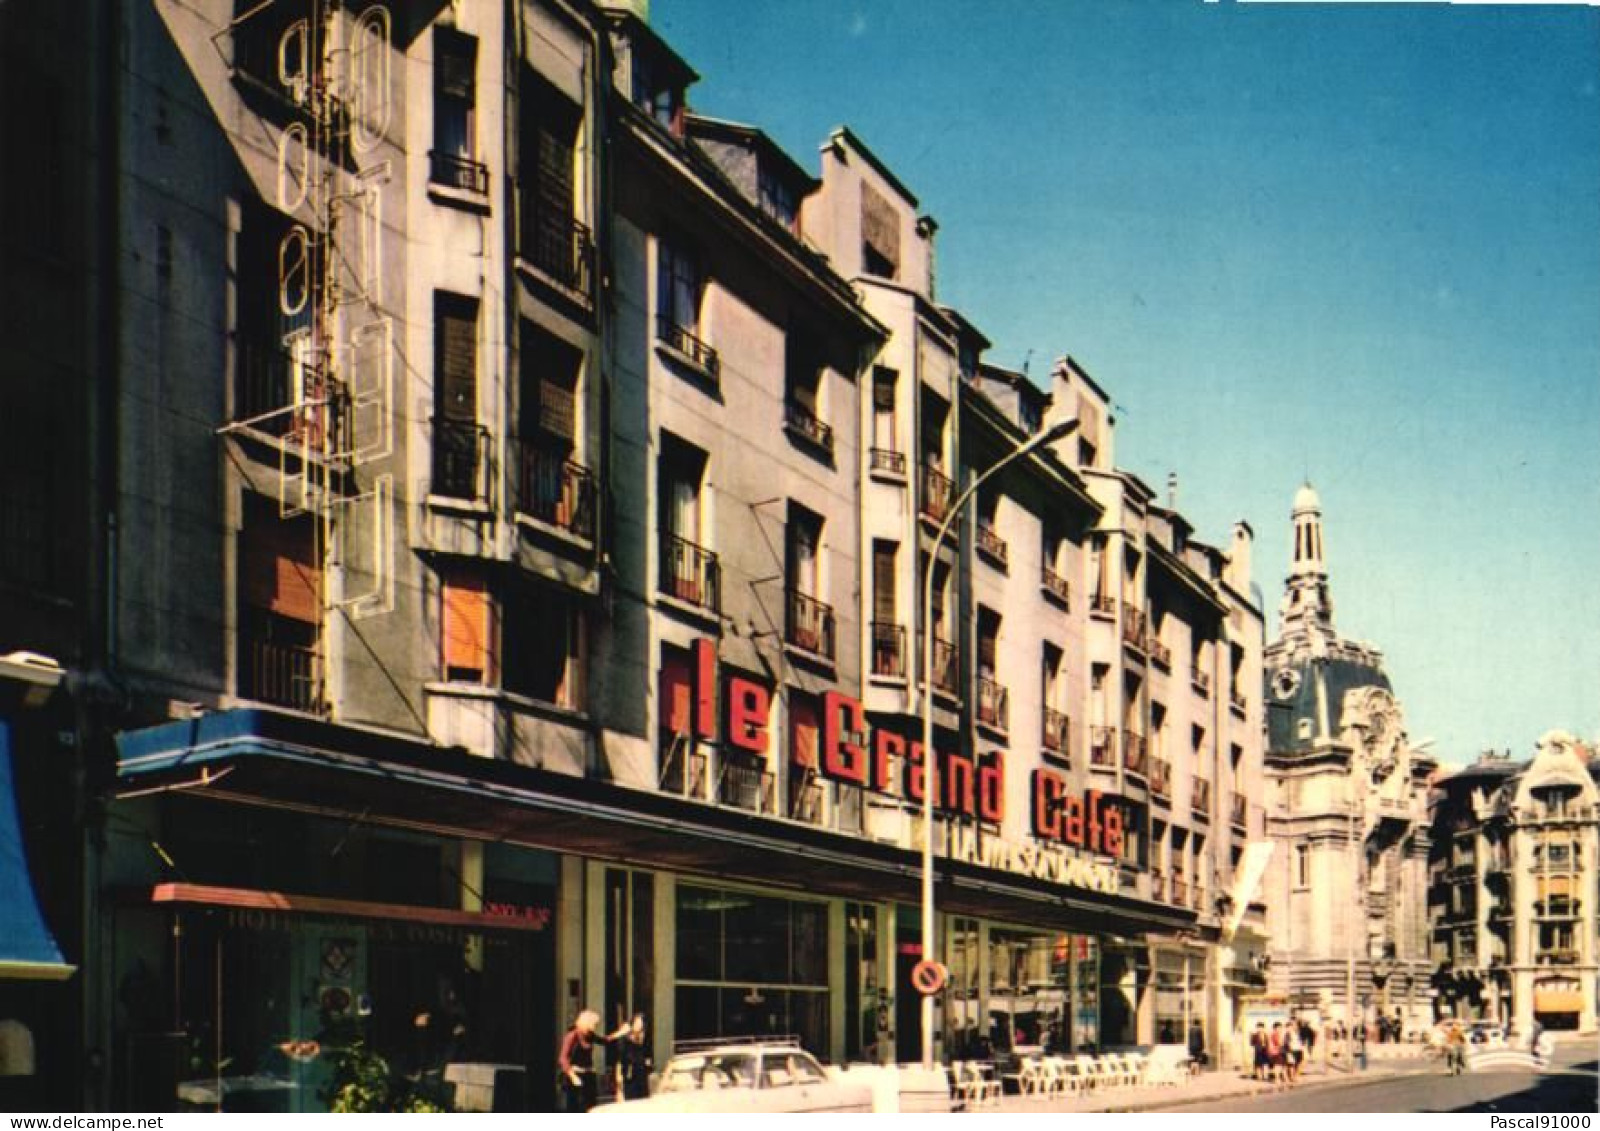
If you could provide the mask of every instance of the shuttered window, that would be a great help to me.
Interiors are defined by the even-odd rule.
[[[875,539],[873,546],[873,621],[884,624],[896,623],[896,569],[897,543]]]
[[[820,713],[814,700],[794,693],[790,699],[791,733],[791,759],[793,764],[800,767],[817,767],[817,760]]]
[[[522,325],[520,356],[521,386],[521,433],[526,440],[538,434],[562,441],[570,448],[576,444],[578,425],[578,384],[583,361],[583,354],[573,346],[525,321]]]
[[[658,679],[661,727],[674,734],[690,734],[692,720],[692,683],[690,654],[682,650],[664,647]]]
[[[262,499],[246,503],[246,519],[240,542],[240,576],[243,604],[308,624],[320,621],[322,577],[315,551],[312,521],[305,516],[289,519],[279,518],[273,501]]]
[[[869,272],[891,278],[896,276],[900,259],[900,241],[899,218],[892,204],[868,184],[861,183],[861,226],[864,258]]]
[[[456,422],[475,422],[477,418],[476,369],[477,302],[473,299],[438,292],[435,303],[436,329],[436,410],[438,416]]]
[[[490,601],[483,575],[461,569],[442,579],[442,660],[445,680],[492,684],[495,678],[493,627]]]

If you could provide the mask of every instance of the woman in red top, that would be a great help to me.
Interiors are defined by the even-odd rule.
[[[598,1095],[597,1082],[594,1067],[594,1054],[595,1032],[600,1020],[599,1014],[591,1010],[585,1010],[578,1015],[572,1027],[563,1038],[558,1056],[558,1067],[563,1098],[563,1110],[570,1113],[587,1112],[596,1104]]]

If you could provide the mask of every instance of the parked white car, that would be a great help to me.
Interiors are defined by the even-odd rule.
[[[829,1074],[812,1055],[793,1042],[750,1042],[699,1048],[674,1054],[661,1071],[655,1093],[650,1098],[603,1105],[593,1110],[597,1114],[640,1114],[660,1112],[743,1112],[766,1113],[816,1112],[873,1112],[873,1090],[867,1084],[840,1080]]]

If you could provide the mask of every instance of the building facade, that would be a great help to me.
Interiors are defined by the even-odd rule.
[[[1600,953],[1596,908],[1600,890],[1596,853],[1600,845],[1600,758],[1568,734],[1553,731],[1541,739],[1537,755],[1523,763],[1505,756],[1487,756],[1436,781],[1433,795],[1429,903],[1440,1015],[1495,1022],[1526,1035],[1536,1023],[1546,1028],[1592,1033],[1596,1030],[1597,974]]]
[[[112,200],[90,294],[65,285],[44,316],[108,327],[66,360],[86,450],[55,450],[87,550],[83,576],[29,561],[0,649],[55,657],[62,686],[14,730],[30,879],[73,973],[38,1000],[41,1104],[58,1107],[323,1109],[338,1093],[338,1052],[361,1039],[434,1100],[509,1110],[549,1108],[558,1035],[580,1009],[650,1016],[658,1059],[680,1038],[791,1032],[832,1061],[916,1058],[920,848],[936,852],[936,956],[951,972],[935,1013],[940,1055],[1147,1043],[1199,1019],[1213,1042],[1229,1035],[1265,928],[1243,857],[1262,829],[1262,621],[1244,525],[1225,549],[1197,542],[1179,511],[1114,464],[1109,398],[1074,361],[1057,365],[1048,390],[983,359],[984,334],[933,292],[934,223],[883,161],[846,129],[827,139],[814,177],[756,128],[691,112],[693,73],[635,7],[568,0],[354,7],[318,0],[161,2],[131,6],[89,38],[89,58],[126,59],[104,104],[105,166],[74,179]],[[6,722],[34,710],[52,666],[18,658]],[[1070,418],[1077,432],[1009,465],[958,509],[966,488],[1043,429]],[[32,480],[6,474],[6,507],[37,506]],[[40,883],[39,853],[71,864]],[[8,346],[7,371],[37,368]]]
[[[1296,493],[1293,510],[1293,553],[1280,615],[1280,636],[1265,650],[1268,824],[1273,850],[1265,884],[1271,938],[1270,988],[1294,1007],[1339,1022],[1400,1017],[1408,1033],[1431,1023],[1431,967],[1427,948],[1426,889],[1430,832],[1426,792],[1437,763],[1409,741],[1401,709],[1376,648],[1341,637],[1335,628],[1319,496],[1308,484]]]

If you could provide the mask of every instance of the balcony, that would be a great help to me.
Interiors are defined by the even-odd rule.
[[[1557,947],[1544,950],[1538,954],[1536,961],[1540,965],[1573,965],[1579,962],[1579,953],[1577,949],[1572,947]]]
[[[1171,671],[1171,649],[1156,636],[1151,634],[1146,637],[1146,642],[1152,663],[1164,669]]]
[[[1007,732],[1009,712],[1008,699],[1008,689],[991,679],[980,676],[976,679],[977,699],[977,723],[1001,733]]]
[[[952,697],[958,697],[958,673],[957,654],[954,645],[936,636],[932,642],[932,685],[936,691]],[[919,635],[919,667],[921,663],[921,645],[924,639]]]
[[[823,817],[824,790],[822,782],[813,778],[808,780],[797,773],[790,777],[788,813],[790,819],[810,824],[820,824]]]
[[[784,426],[788,434],[831,458],[834,450],[833,430],[810,410],[800,403],[791,400],[784,404]]]
[[[486,196],[488,192],[489,178],[487,167],[482,163],[461,155],[430,150],[430,183],[480,196]]]
[[[1230,706],[1233,711],[1242,717],[1247,714],[1247,699],[1245,695],[1241,690],[1235,688],[1230,690]]]
[[[1117,728],[1102,726],[1096,726],[1091,729],[1090,751],[1090,767],[1115,770],[1117,753]]]
[[[662,791],[701,800],[709,800],[707,784],[708,759],[706,755],[688,751],[683,743],[667,732],[663,732],[662,739],[663,754],[659,778],[659,787]]]
[[[1197,666],[1192,669],[1191,676],[1192,686],[1197,693],[1209,698],[1211,687],[1211,676]]]
[[[1172,771],[1170,762],[1163,759],[1151,758],[1149,765],[1149,785],[1153,795],[1170,800]]]
[[[1062,758],[1068,757],[1070,750],[1070,721],[1067,715],[1045,707],[1042,712],[1042,724],[1041,745],[1044,751]]]
[[[832,661],[835,656],[835,615],[832,607],[796,589],[787,589],[786,594],[786,621],[785,640],[789,645],[816,656]]]
[[[1165,873],[1158,869],[1150,871],[1151,899],[1160,902],[1166,901],[1168,894],[1168,881]]]
[[[979,520],[976,525],[976,544],[978,551],[1001,569],[1007,568],[1008,560],[1008,546],[1004,539],[1000,537],[993,525],[983,520]]]
[[[1581,913],[1581,900],[1563,897],[1547,900],[1535,900],[1533,905],[1535,917],[1547,919],[1569,919],[1578,918]]]
[[[871,663],[871,675],[888,679],[903,679],[906,675],[905,650],[905,627],[894,623],[875,621],[870,623]]]
[[[775,777],[762,763],[744,761],[725,757],[722,762],[714,800],[720,803],[753,812],[769,814],[774,813]]]
[[[720,614],[720,568],[716,554],[669,532],[662,537],[660,580],[660,591],[675,599],[704,609],[713,614]]]
[[[934,467],[924,464],[921,470],[921,513],[924,518],[936,524],[942,524],[949,515],[954,499],[954,482]]]
[[[1233,826],[1240,830],[1246,830],[1248,820],[1247,799],[1243,793],[1233,790],[1230,795],[1230,819]]]
[[[242,641],[239,692],[241,697],[299,711],[321,713],[324,708],[324,693],[321,661],[315,649],[247,638]]]
[[[837,831],[859,835],[866,832],[867,790],[861,786],[842,782],[834,782],[833,828]]]
[[[904,453],[891,449],[872,447],[869,452],[870,472],[903,480],[906,474],[906,458]]]
[[[536,193],[525,194],[519,254],[532,267],[567,290],[579,294],[592,301],[594,245],[590,229],[570,214],[539,198]]]
[[[523,441],[520,445],[517,490],[517,509],[530,517],[587,541],[593,541],[595,532],[595,487],[593,477],[589,470],[567,458],[562,450],[547,444]]]
[[[1097,593],[1091,597],[1090,610],[1092,614],[1104,617],[1114,617],[1117,602],[1115,598],[1107,594]]]
[[[1127,772],[1143,776],[1146,772],[1147,747],[1145,737],[1133,731],[1123,731],[1123,766]]]
[[[1191,802],[1191,811],[1197,816],[1209,819],[1211,804],[1211,782],[1207,779],[1198,777],[1194,780]]]
[[[1056,572],[1049,566],[1043,566],[1041,573],[1041,589],[1045,596],[1058,604],[1064,609],[1070,609],[1070,586],[1068,580]]]
[[[720,381],[720,361],[717,351],[699,338],[688,329],[680,325],[669,315],[658,315],[657,324],[657,337],[659,342],[685,359],[713,383]]]
[[[1172,905],[1179,907],[1187,906],[1189,897],[1187,880],[1174,875],[1170,882],[1170,901]]]
[[[1140,652],[1146,648],[1145,634],[1146,620],[1144,613],[1125,600],[1122,604],[1123,619],[1122,624],[1122,634],[1125,645]]]
[[[235,399],[233,421],[260,433],[296,443],[307,443],[319,449],[331,430],[336,444],[343,431],[340,425],[346,411],[345,399],[335,395],[337,387],[309,352],[298,354],[272,341],[242,336],[236,346]]]
[[[430,483],[430,493],[437,496],[466,500],[488,500],[487,473],[490,433],[486,427],[476,422],[437,417],[432,419],[433,437],[432,473]]]

